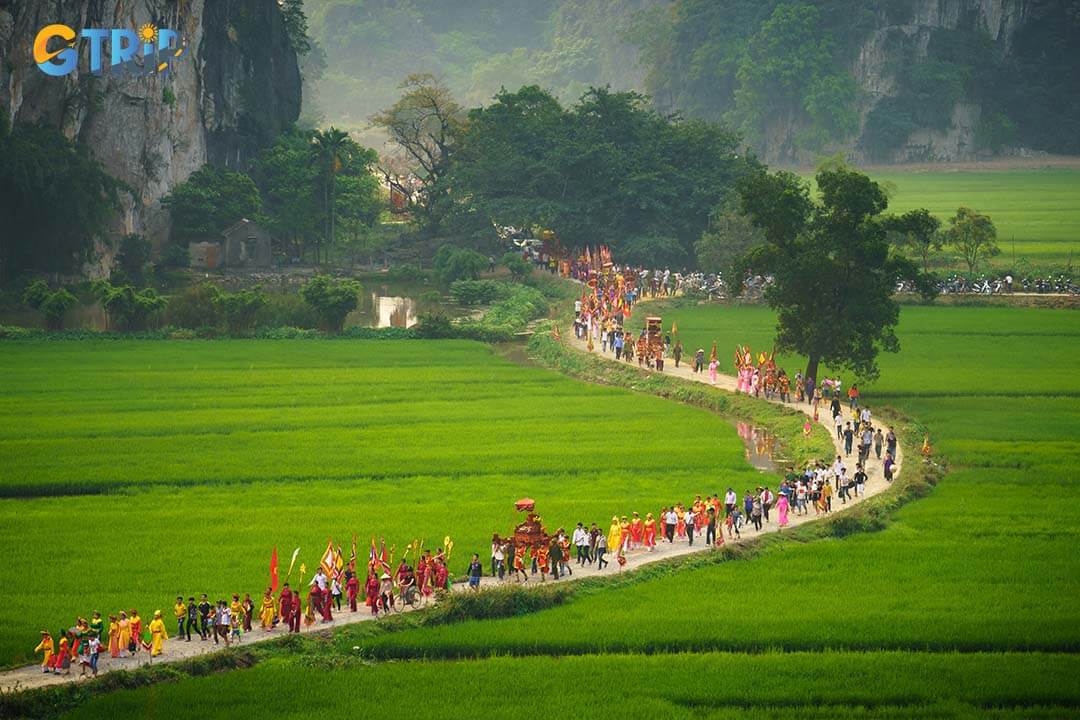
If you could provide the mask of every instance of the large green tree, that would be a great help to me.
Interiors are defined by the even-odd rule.
[[[124,185],[109,175],[85,146],[72,143],[57,130],[43,125],[21,125],[12,129],[8,124],[6,113],[0,112],[0,276],[10,277],[25,271],[72,272],[93,255],[95,239],[105,238],[110,224],[119,208]]]
[[[588,90],[577,104],[567,109],[546,91],[534,86],[499,94],[491,105],[471,111],[447,177],[456,216],[465,218],[490,235],[492,221],[505,225],[546,227],[555,231],[566,246],[608,244],[625,259],[682,265],[692,253],[694,243],[708,226],[710,213],[732,193],[736,179],[756,163],[738,154],[738,137],[715,123],[665,118],[649,108],[643,95],[595,88]]]
[[[975,272],[983,262],[1001,252],[996,243],[997,231],[990,217],[966,207],[960,207],[954,216],[949,219],[949,227],[945,233],[949,245],[960,254],[971,273]]]
[[[744,259],[745,269],[774,277],[764,296],[777,315],[776,349],[796,352],[808,357],[806,376],[816,378],[822,361],[832,368],[847,368],[863,378],[877,377],[876,357],[881,350],[896,352],[900,346],[894,330],[899,318],[899,306],[892,297],[898,279],[914,280],[924,292],[932,292],[927,277],[909,260],[891,250],[881,217],[888,200],[882,188],[863,174],[845,167],[828,167],[815,175],[821,202],[812,201],[807,184],[790,172],[754,173],[741,183],[742,209],[763,232],[766,241],[749,252]]]
[[[942,247],[943,239],[940,233],[941,221],[924,208],[908,211],[902,215],[886,217],[883,222],[891,240],[895,244],[912,252],[920,259],[923,271],[928,273],[931,259]]]
[[[280,135],[272,146],[262,151],[253,169],[253,174],[261,193],[263,205],[263,220],[275,238],[290,245],[290,256],[303,257],[318,239],[322,225],[322,213],[319,171],[312,148],[312,133],[292,128]]]
[[[218,237],[222,231],[243,218],[257,218],[261,205],[259,192],[255,184],[247,174],[222,167],[207,164],[195,172],[184,182],[176,186],[161,202],[169,209],[172,222],[172,238],[179,242]]]

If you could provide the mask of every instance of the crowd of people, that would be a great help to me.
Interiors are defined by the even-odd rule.
[[[800,474],[789,474],[775,490],[763,485],[740,493],[729,487],[726,492],[663,506],[656,513],[614,515],[606,531],[599,524],[579,522],[568,532],[564,526],[541,541],[525,543],[494,534],[491,541],[490,577],[523,583],[538,575],[541,581],[573,576],[575,566],[605,570],[611,555],[621,570],[630,551],[654,552],[661,543],[718,547],[750,530],[761,532],[773,521],[780,530],[790,525],[792,515],[824,515],[864,494],[868,479],[865,467],[872,451],[883,464],[884,479],[892,482],[898,441],[891,426],[886,433],[874,426],[870,409],[861,405],[857,384],[843,391],[840,378],[827,378],[819,383],[798,371],[792,378],[768,356],[759,353],[756,364],[748,348],[737,348],[735,356],[739,391],[783,402],[810,403],[815,421],[823,404],[828,404],[838,440],[845,450],[831,463],[812,463]],[[258,627],[267,634],[283,626],[287,633],[300,633],[301,624],[332,623],[345,602],[350,613],[360,612],[360,602],[375,617],[429,602],[436,593],[450,590],[449,553],[452,546],[423,551],[416,547],[416,568],[403,560],[392,570],[392,558],[372,552],[363,582],[356,571],[355,538],[352,558],[347,565],[323,562],[307,585],[306,609],[300,588],[268,586],[256,603],[249,593],[211,602],[206,594],[177,597],[173,608],[177,640],[209,642],[231,646]],[[605,248],[600,248],[597,258],[584,257],[562,269],[564,274],[581,279],[587,287],[575,305],[575,335],[618,359],[663,371],[665,357],[679,367],[685,353],[682,343],[661,329],[643,328],[638,335],[623,327],[635,303],[643,296],[665,297],[679,291],[679,274],[613,266]],[[98,612],[55,635],[44,629],[35,651],[42,654],[42,672],[69,675],[73,664],[81,666],[81,675],[97,675],[100,653],[119,659],[146,653],[152,658],[162,655],[170,636],[160,610],[146,626],[135,608],[103,618]],[[712,384],[716,382],[719,364],[715,343],[706,364],[705,350],[698,347],[691,359],[693,373],[708,372]],[[485,571],[478,554],[473,554],[466,575],[468,587],[478,590]],[[852,452],[857,453],[853,473],[847,465]]]
[[[80,675],[97,675],[99,658],[104,649],[114,658],[148,652],[154,658],[163,652],[164,642],[168,636],[160,610],[155,612],[152,619],[144,628],[143,621],[137,610],[133,609],[108,616],[108,626],[99,612],[94,612],[89,621],[84,617],[78,617],[74,625],[68,628],[62,628],[54,635],[46,629],[41,630],[41,639],[34,651],[43,655],[41,670],[45,673],[70,675],[73,664],[80,666]]]
[[[415,568],[403,559],[392,574],[385,554],[370,559],[365,582],[361,582],[353,560],[343,572],[333,567],[319,567],[307,585],[307,603],[303,602],[301,589],[291,587],[287,579],[279,591],[269,586],[257,601],[248,594],[233,594],[230,600],[211,601],[207,594],[176,597],[172,611],[175,624],[174,641],[209,642],[227,647],[239,643],[257,627],[267,634],[283,628],[285,633],[300,633],[302,624],[309,627],[317,623],[333,623],[335,611],[342,612],[343,600],[351,613],[359,612],[361,603],[375,617],[396,611],[405,605],[422,606],[439,592],[449,590],[451,586],[447,548],[421,552]],[[109,615],[107,625],[100,612],[94,612],[89,621],[80,616],[72,627],[61,629],[55,634],[43,629],[35,652],[42,656],[40,667],[43,673],[70,675],[73,666],[82,666],[80,676],[97,675],[99,658],[103,652],[115,659],[137,657],[144,652],[155,658],[165,653],[170,634],[161,611],[155,611],[150,622],[145,624],[136,609]]]

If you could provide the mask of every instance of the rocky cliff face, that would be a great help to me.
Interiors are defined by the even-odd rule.
[[[1030,9],[1031,0],[912,0],[909,12],[902,22],[882,24],[861,47],[852,70],[861,94],[860,113],[863,124],[877,104],[894,93],[899,63],[917,61],[926,57],[932,33],[942,30],[979,29],[991,39],[1000,53],[1007,54],[1014,35],[1022,25]],[[979,104],[959,99],[953,107],[948,127],[941,129],[920,128],[911,133],[904,145],[892,152],[891,162],[926,161],[948,161],[972,159],[975,154],[975,136],[982,110]]]
[[[932,36],[943,31],[967,31],[988,38],[996,54],[1007,57],[1013,39],[1039,0],[892,0],[892,4],[878,14],[876,27],[860,45],[849,70],[857,85],[858,130],[847,142],[814,152],[797,149],[795,139],[805,119],[792,114],[775,116],[765,129],[762,155],[766,162],[784,164],[813,164],[820,153],[842,150],[858,162],[925,162],[971,160],[977,156],[976,135],[984,111],[979,102],[967,97],[958,98],[945,112],[946,122],[932,128],[916,121],[903,142],[883,154],[865,146],[867,122],[876,108],[895,99],[900,91],[897,78],[915,64],[927,58]]]
[[[159,244],[167,237],[168,218],[160,199],[206,162],[241,168],[286,125],[296,120],[301,107],[301,83],[296,56],[290,45],[276,2],[263,0],[0,0],[0,109],[14,122],[43,122],[60,128],[69,137],[87,144],[111,174],[127,184],[132,190],[115,228],[115,234],[141,233]],[[92,77],[87,71],[88,43],[80,43],[80,68],[64,78],[47,77],[33,64],[32,45],[38,30],[49,23],[63,23],[78,31],[85,27],[136,28],[145,23],[175,29],[186,38],[189,50],[167,76],[137,77],[112,76]]]

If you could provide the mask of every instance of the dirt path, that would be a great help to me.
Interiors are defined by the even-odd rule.
[[[576,562],[571,564],[573,574],[557,581],[549,579],[547,583],[568,581],[627,571],[651,563],[696,552],[710,551],[701,535],[692,546],[684,538],[671,543],[661,542],[652,553],[639,548],[627,552],[627,566],[620,570],[611,551],[607,556],[611,564],[601,572],[592,565],[578,566]],[[103,653],[99,658],[99,674],[120,670],[131,670],[148,664],[173,662],[222,650],[224,646],[196,639],[189,642],[176,639],[170,635],[176,630],[174,621],[166,620],[170,638],[165,644],[165,653],[152,661],[148,652],[141,652],[134,657],[114,659]],[[0,673],[0,691],[9,692],[79,681],[79,667],[73,663],[70,676],[60,676],[42,673],[38,665],[26,666]],[[882,463],[871,454],[866,470],[869,477],[864,496],[843,504],[834,496],[834,512],[839,512],[885,490],[889,485],[884,481]],[[357,613],[345,612],[335,614],[335,622],[327,624],[317,623],[308,628],[302,628],[302,633],[320,632],[350,624],[375,620],[362,605]],[[768,532],[781,532],[774,512],[759,533],[747,522],[740,538],[724,538],[725,542],[739,544]],[[671,361],[665,363],[664,373],[693,381],[709,383],[707,373],[695,374],[685,365],[676,369]],[[285,635],[281,630],[267,632],[257,629],[242,639],[239,648]],[[793,507],[789,517],[789,527],[796,527],[817,518],[812,510],[804,515],[795,514]],[[735,392],[736,381],[733,376],[719,374],[716,387]],[[837,454],[844,455],[842,443],[837,441],[831,419],[822,418],[822,424],[833,438]],[[585,343],[570,336],[567,342],[580,352],[588,352]],[[812,416],[812,407],[804,403],[786,405]],[[495,578],[483,577],[481,587],[489,587],[500,582]],[[896,474],[903,465],[902,449],[898,446]],[[453,585],[453,591],[469,591],[464,583]],[[845,457],[845,461],[854,472],[854,459]],[[594,353],[616,363],[611,354]],[[533,577],[526,585],[543,584]],[[703,487],[703,491],[710,492],[712,488]]]

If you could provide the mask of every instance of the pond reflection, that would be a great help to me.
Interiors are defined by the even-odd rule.
[[[745,422],[735,422],[738,436],[743,440],[746,459],[755,468],[763,471],[772,472],[777,469],[776,460],[774,456],[778,446],[776,436],[764,429]]]

